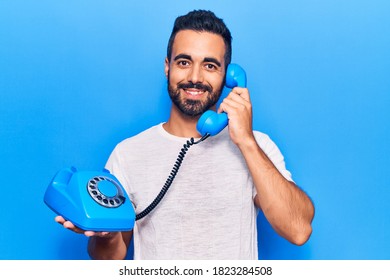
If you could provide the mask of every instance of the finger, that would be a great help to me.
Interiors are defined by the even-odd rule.
[[[237,109],[239,105],[240,104],[230,98],[225,98],[221,104],[220,105],[217,111],[219,113],[224,112],[228,114],[232,112],[233,109]]]
[[[83,234],[84,234],[85,231],[75,226],[72,222],[68,221],[65,221],[63,224],[64,228],[68,229],[76,233]]]
[[[66,220],[61,216],[56,216],[55,219],[56,222],[60,224],[63,224]]]
[[[84,231],[84,235],[86,235],[88,237],[96,236],[101,237],[108,237],[112,234],[109,232],[102,232],[88,231]]]
[[[64,227],[68,229],[74,229],[75,227],[72,222],[68,221],[65,221],[63,224]]]
[[[112,237],[117,234],[119,233],[117,232],[100,232],[97,234],[101,237],[111,238]]]
[[[228,113],[229,109],[229,108],[233,107],[237,107],[231,102],[235,99],[241,98],[236,93],[230,92],[228,96],[222,100],[222,101],[217,111],[218,113],[222,113],[223,112]],[[231,97],[233,96],[237,96],[235,98]],[[240,102],[239,100],[238,102]]]
[[[97,235],[96,234],[96,232],[92,231],[85,231],[84,234],[85,236],[90,237]]]
[[[231,93],[233,93],[239,96],[245,100],[249,102],[250,102],[250,95],[248,89],[246,88],[234,87],[236,88],[233,88]]]
[[[246,111],[250,112],[251,108],[251,103],[242,98],[236,94],[232,93],[234,94],[229,95],[229,97],[225,98],[218,109],[218,112],[225,112],[229,114],[236,113],[242,114],[245,110]]]
[[[230,117],[235,114],[235,112],[239,110],[240,108],[245,106],[243,105],[231,100],[226,99],[219,105],[221,106],[217,109],[219,113],[224,112],[228,114],[228,117]]]
[[[244,98],[243,94],[238,94],[234,92],[232,92],[232,93],[228,95],[227,100],[231,100],[240,104],[246,105],[251,103],[250,102],[248,99]]]
[[[237,87],[233,89],[229,94],[222,102],[219,108],[217,112],[219,113],[224,112],[228,112],[222,108],[224,108],[224,106],[222,104],[225,103],[226,103],[230,100],[231,100],[243,105],[248,108],[251,108],[251,104],[248,91],[246,88],[239,88]],[[233,104],[234,103],[229,103],[229,105],[233,107],[238,108],[238,107]]]
[[[251,103],[245,99],[240,96],[236,94],[232,93],[232,94],[228,96],[228,97],[223,100],[223,102],[227,103],[231,106],[238,108],[246,107],[250,106]]]

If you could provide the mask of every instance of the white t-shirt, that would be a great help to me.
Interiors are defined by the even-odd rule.
[[[136,222],[134,229],[134,259],[219,259],[258,259],[257,229],[256,220],[258,214],[252,198],[256,193],[251,176],[242,155],[236,145],[231,141],[226,128],[219,134],[189,148],[176,177],[168,191],[158,206],[149,214]],[[161,190],[175,163],[179,153],[188,139],[174,136],[166,132],[161,123],[119,143],[111,154],[106,166],[118,179],[127,191],[137,214],[143,211],[156,197]],[[286,179],[291,180],[291,173],[286,170],[283,155],[267,135],[255,131],[255,136],[259,145]]]

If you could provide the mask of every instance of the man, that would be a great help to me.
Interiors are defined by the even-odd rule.
[[[93,259],[125,259],[130,241],[134,236],[134,259],[258,259],[256,212],[261,210],[276,232],[294,244],[301,245],[307,241],[312,231],[311,224],[314,214],[314,207],[308,196],[294,184],[280,151],[267,135],[252,130],[252,108],[248,89],[235,87],[220,105],[217,112],[227,112],[230,124],[219,134],[189,148],[180,170],[163,200],[150,214],[138,220],[132,232],[97,232],[83,231],[61,217],[56,217],[57,222],[74,231],[89,236],[88,252]],[[171,170],[174,160],[187,139],[201,137],[195,127],[201,114],[209,109],[216,110],[216,104],[222,92],[227,67],[231,59],[231,35],[224,22],[209,11],[197,10],[177,18],[168,45],[167,56],[165,60],[165,71],[168,81],[168,91],[172,101],[170,116],[167,122],[153,127],[118,144],[112,153],[106,166],[120,181],[127,191],[137,213],[143,211],[156,197]]]

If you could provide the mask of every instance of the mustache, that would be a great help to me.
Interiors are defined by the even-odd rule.
[[[212,88],[210,86],[202,84],[203,83],[195,83],[189,82],[187,83],[182,83],[177,86],[178,89],[188,89],[192,88],[193,89],[198,89],[204,91],[212,92]]]

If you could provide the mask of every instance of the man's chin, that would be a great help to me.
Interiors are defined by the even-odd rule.
[[[184,115],[188,117],[193,119],[198,118],[205,112],[213,107],[216,104],[212,104],[212,102],[206,102],[198,100],[190,99],[188,98],[180,100],[177,98],[171,98],[176,108]]]
[[[186,100],[186,104],[185,105],[181,104],[178,106],[177,106],[181,112],[185,115],[189,117],[195,118],[198,117],[203,114],[204,111],[205,113],[204,106],[201,105],[199,101],[190,100]]]
[[[197,111],[184,110],[180,110],[185,116],[192,119],[196,119],[200,117],[204,112],[202,110],[201,112]]]

